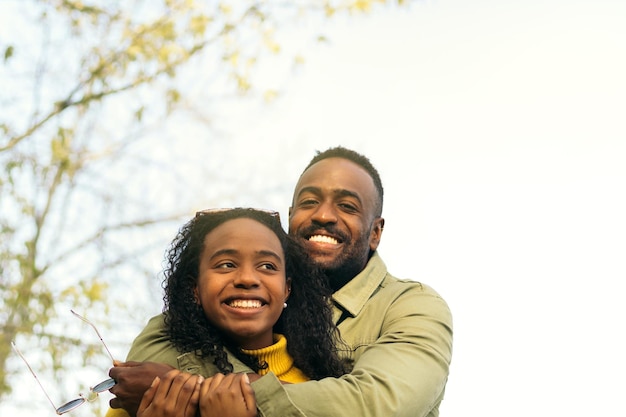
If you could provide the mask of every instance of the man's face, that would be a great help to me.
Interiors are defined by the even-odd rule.
[[[366,171],[358,165],[346,159],[334,157],[322,160],[305,171],[297,183],[289,213],[289,233],[302,241],[314,261],[323,267],[328,274],[340,273],[345,283],[364,268],[369,258],[369,253],[378,247],[382,231],[383,219],[376,216],[376,205],[378,194],[372,179]]]

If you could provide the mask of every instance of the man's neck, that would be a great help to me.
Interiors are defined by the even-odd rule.
[[[336,292],[344,286],[364,269],[352,265],[341,268],[335,269],[330,271],[326,271],[329,283],[333,292]]]

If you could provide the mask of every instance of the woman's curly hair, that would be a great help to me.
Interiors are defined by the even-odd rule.
[[[326,278],[310,260],[301,246],[284,231],[277,213],[248,208],[231,209],[200,212],[180,229],[166,254],[167,265],[164,271],[164,308],[166,328],[172,342],[181,353],[194,352],[204,358],[213,358],[214,363],[222,373],[230,373],[234,369],[227,359],[226,349],[255,371],[266,368],[267,364],[259,363],[257,358],[244,354],[240,347],[236,346],[208,321],[202,308],[196,301],[194,291],[198,281],[200,259],[204,246],[205,236],[214,229],[228,220],[239,218],[251,218],[271,229],[278,238],[285,254],[286,276],[292,278],[288,309],[284,310],[274,328],[274,332],[283,334],[288,341],[287,348],[294,361],[294,365],[312,379],[319,379],[330,376],[340,376],[348,371],[348,364],[338,357],[338,346],[343,346],[333,321],[330,300],[331,291]]]

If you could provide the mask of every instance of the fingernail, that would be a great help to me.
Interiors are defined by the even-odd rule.
[[[160,379],[157,375],[153,380],[151,386],[151,387],[155,385],[159,380],[160,382]]]
[[[204,377],[201,375],[199,375],[197,383],[200,384],[204,381]]]
[[[244,381],[246,384],[250,384],[250,381],[248,376],[245,372],[243,376]]]

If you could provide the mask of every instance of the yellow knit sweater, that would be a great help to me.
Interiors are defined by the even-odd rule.
[[[291,383],[296,383],[308,381],[310,379],[304,373],[293,365],[293,359],[287,351],[287,340],[282,334],[274,334],[275,344],[264,348],[252,350],[243,350],[244,353],[257,357],[261,363],[266,362],[268,367],[259,371],[259,375],[264,375],[272,371],[280,380]],[[129,417],[128,413],[123,409],[115,409],[109,408],[105,417]]]
[[[272,372],[281,380],[286,382],[295,383],[304,382],[310,380],[307,376],[303,374],[301,370],[297,368],[293,365],[293,359],[287,351],[287,340],[282,334],[274,334],[275,344],[264,348],[253,350],[248,350],[242,349],[243,352],[249,355],[257,357],[262,362],[267,363],[268,367],[257,372],[262,375]]]

